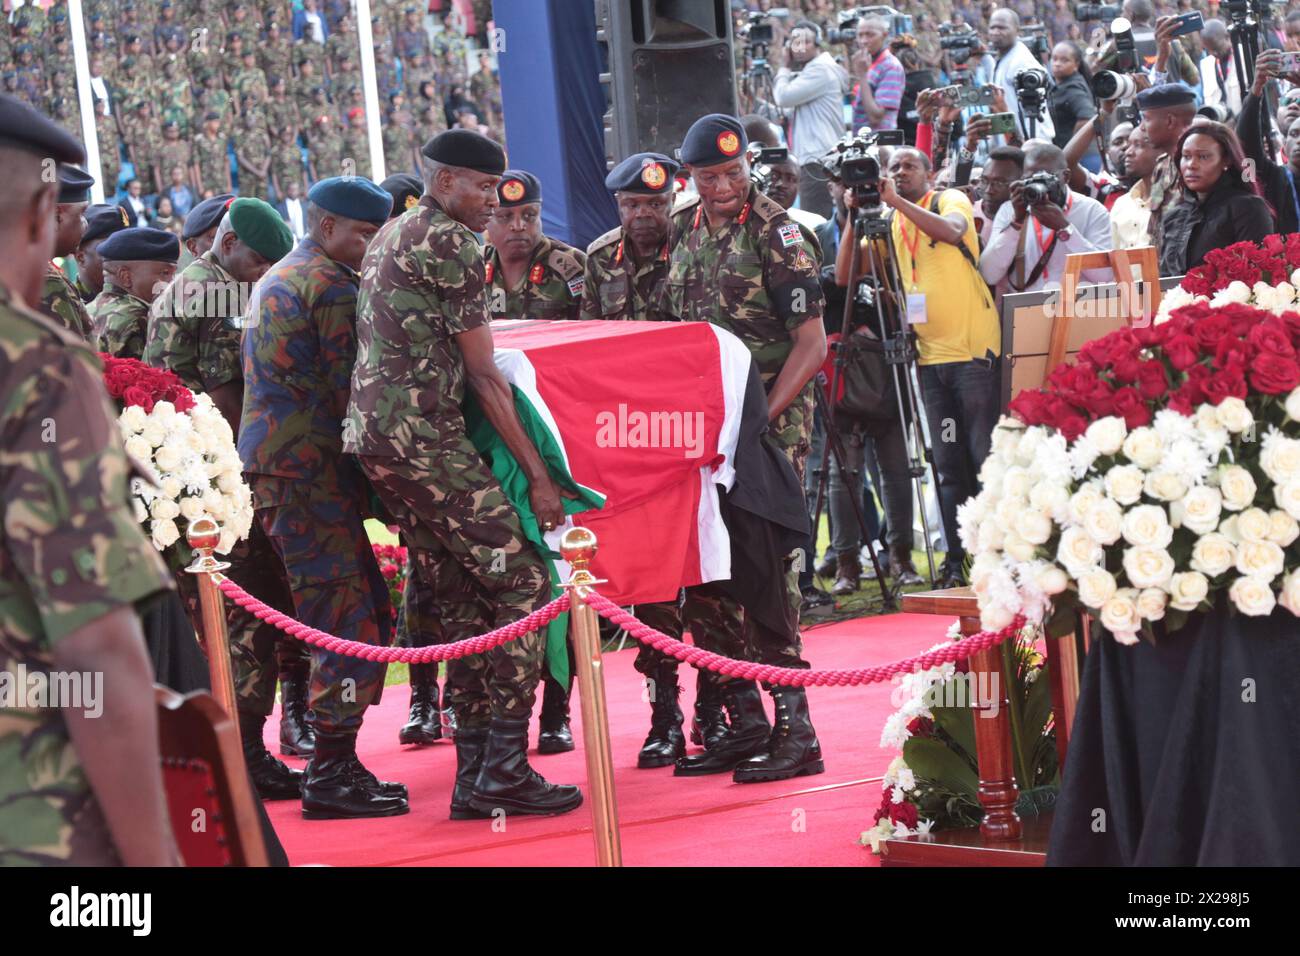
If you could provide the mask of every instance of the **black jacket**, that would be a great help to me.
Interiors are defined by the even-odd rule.
[[[1243,184],[1225,174],[1203,203],[1194,195],[1186,196],[1167,210],[1164,215],[1159,256],[1161,276],[1178,276],[1203,263],[1205,256],[1212,250],[1247,240],[1258,241],[1275,231],[1273,215],[1266,202]]]
[[[1256,163],[1256,175],[1266,198],[1273,207],[1276,217],[1276,232],[1285,234],[1300,231],[1300,197],[1293,189],[1286,166],[1279,165],[1272,159],[1272,147],[1267,135],[1272,123],[1268,117],[1266,100],[1251,93],[1245,98],[1236,128],[1246,156]]]

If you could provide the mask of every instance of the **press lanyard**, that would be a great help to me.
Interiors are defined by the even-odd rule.
[[[1049,234],[1048,240],[1044,242],[1042,231],[1042,227],[1038,220],[1034,217],[1033,222],[1036,241],[1039,249],[1040,257],[1054,239],[1056,230],[1051,230]],[[1063,210],[1068,214],[1072,206],[1073,193],[1070,193],[1067,197],[1067,202]]]
[[[902,241],[909,254],[911,262],[911,291],[917,291],[917,266],[916,255],[919,245],[921,229],[919,225],[914,225],[913,233],[909,240],[906,224],[906,217],[899,217],[899,230]],[[928,209],[933,190],[927,192],[918,204],[922,209]]]

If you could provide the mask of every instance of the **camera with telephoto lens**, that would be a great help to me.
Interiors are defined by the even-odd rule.
[[[1075,7],[1075,15],[1079,21],[1098,21],[1105,23],[1112,21],[1122,15],[1122,7],[1118,5],[1091,3],[1077,3]]]
[[[939,25],[940,37],[940,48],[948,53],[955,65],[965,64],[980,46],[980,40],[974,29],[967,24],[944,23]]]
[[[842,11],[838,14],[836,27],[826,30],[827,43],[851,44],[855,42],[858,23],[862,18],[877,18],[887,22],[890,34],[896,36],[912,32],[912,17],[888,6],[861,6]]]
[[[1018,102],[1026,115],[1040,115],[1045,107],[1049,83],[1049,78],[1046,70],[1039,68],[1028,68],[1016,73],[1013,84]]]
[[[1048,172],[1038,172],[1019,180],[1024,201],[1027,206],[1033,206],[1045,202],[1051,202],[1063,208],[1067,201],[1066,188],[1058,175]]]

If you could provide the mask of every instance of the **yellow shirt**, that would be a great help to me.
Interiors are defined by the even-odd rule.
[[[896,210],[892,218],[891,232],[894,250],[905,292],[925,294],[927,321],[913,326],[918,336],[919,363],[925,365],[958,362],[1000,354],[1000,329],[992,298],[977,268],[970,264],[955,245],[943,242],[934,242],[914,223]],[[945,190],[940,194],[936,213],[945,217],[959,211],[966,223],[963,241],[976,263],[980,254],[972,207],[966,196],[958,190]],[[918,204],[929,212],[933,193],[928,194]]]

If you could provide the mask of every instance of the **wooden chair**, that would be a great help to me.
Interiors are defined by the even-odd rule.
[[[261,826],[246,770],[235,724],[209,693],[197,692],[182,696],[169,689],[155,685],[164,784],[175,838],[186,866],[268,866]]]

